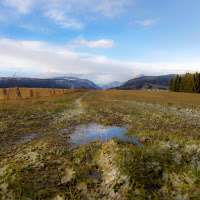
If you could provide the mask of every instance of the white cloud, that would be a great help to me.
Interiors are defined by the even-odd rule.
[[[78,29],[83,28],[84,24],[84,23],[80,21],[94,19],[101,17],[109,18],[113,18],[119,15],[125,11],[127,6],[133,3],[133,0],[100,0],[102,1],[96,0],[59,0],[61,1],[55,0],[44,1],[43,4],[42,8],[45,15],[47,17],[56,22],[64,28],[69,28],[73,27]]]
[[[94,56],[89,54],[83,53],[79,53],[71,51],[63,46],[57,46],[51,45],[47,43],[35,41],[18,41],[7,39],[0,39],[0,74],[7,72],[11,74],[15,72],[34,74],[46,73],[46,72],[67,74],[72,73],[82,77],[91,79],[97,82],[109,82],[117,80],[121,81],[125,81],[133,77],[138,74],[153,75],[175,73],[184,73],[188,71],[188,69],[193,70],[194,72],[198,70],[200,65],[200,61],[197,63],[150,63],[128,62],[123,62],[118,60],[110,59],[104,56]]]
[[[103,39],[95,41],[88,41],[86,40],[81,36],[79,37],[73,41],[71,42],[73,43],[68,46],[73,48],[80,47],[96,48],[111,48],[115,46],[116,45],[114,41],[113,40],[109,40]]]
[[[6,6],[12,7],[16,9],[17,9],[18,12],[22,14],[25,14],[30,12],[30,9],[34,2],[33,0],[2,0],[3,4]]]
[[[91,10],[94,12],[99,12],[106,17],[113,17],[120,14],[121,13],[125,11],[126,6],[127,6],[134,2],[130,0],[105,0],[97,1],[95,0],[93,4],[91,6]]]
[[[17,13],[22,15],[36,12],[45,16],[62,27],[63,28],[76,28],[78,29],[83,28],[84,24],[82,21],[86,20],[95,19],[102,17],[109,18],[113,18],[119,15],[125,11],[128,5],[132,4],[136,0],[100,0],[102,1],[96,0],[57,0],[19,0],[2,0],[3,6],[14,8]]]
[[[49,8],[55,8],[63,9],[69,13],[76,13],[80,12],[88,15],[90,13],[99,13],[104,16],[107,17],[113,17],[125,11],[126,7],[133,3],[136,0],[100,0],[102,1],[96,0],[59,0],[61,1],[55,0],[50,0],[47,2],[45,6]]]
[[[80,29],[84,27],[83,23],[79,22],[75,19],[71,18],[69,18],[65,12],[61,10],[55,9],[51,9],[53,10],[50,10],[44,13],[45,16],[51,19],[58,24],[63,28],[73,28]]]
[[[148,19],[146,20],[138,20],[137,23],[143,26],[148,26],[156,24],[157,21],[156,20]]]

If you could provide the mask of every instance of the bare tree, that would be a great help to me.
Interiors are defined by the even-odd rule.
[[[9,99],[9,95],[6,88],[3,88],[2,91],[3,91],[4,99]]]
[[[33,90],[31,88],[30,93],[30,97],[33,98]]]
[[[22,98],[22,97],[19,87],[17,87],[16,90],[17,95],[21,100]]]

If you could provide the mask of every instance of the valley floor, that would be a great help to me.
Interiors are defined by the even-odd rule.
[[[136,91],[123,91],[110,90],[106,91],[86,91],[68,94],[62,96],[48,97],[30,100],[6,101],[0,101],[0,199],[50,199],[54,200],[71,199],[167,199],[181,200],[199,199],[200,193],[200,96],[196,94],[190,94],[166,92]],[[108,126],[114,125],[127,128],[126,136],[137,139],[138,143],[114,137],[104,141],[100,138],[86,144],[72,145],[70,136],[79,125],[87,125],[93,123]]]

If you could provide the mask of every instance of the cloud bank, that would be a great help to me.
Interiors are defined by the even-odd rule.
[[[7,72],[7,74],[11,74],[18,73],[19,75],[24,73],[29,74],[38,74],[45,73],[56,74],[68,74],[72,73],[74,75],[80,76],[91,79],[97,83],[109,82],[117,80],[121,81],[125,81],[132,78],[137,75],[142,73],[146,75],[154,75],[174,73],[185,73],[190,69],[191,71],[195,71],[199,69],[198,67],[200,63],[169,63],[149,63],[127,62],[123,62],[119,60],[111,59],[107,57],[103,56],[96,56],[86,53],[82,53],[73,51],[69,49],[65,46],[57,46],[42,42],[36,41],[19,41],[7,39],[0,39],[0,74]]]

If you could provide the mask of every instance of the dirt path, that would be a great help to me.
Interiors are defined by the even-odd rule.
[[[84,105],[82,103],[82,98],[90,93],[91,92],[88,92],[84,94],[78,98],[74,100],[74,107],[68,110],[66,110],[62,113],[60,117],[55,119],[56,124],[57,123],[61,123],[65,121],[67,121],[71,119],[79,116],[84,113]]]

